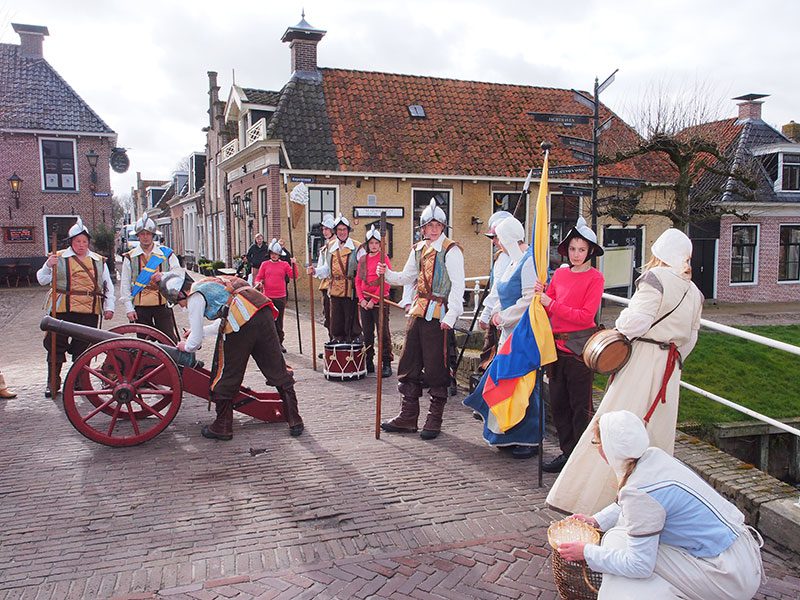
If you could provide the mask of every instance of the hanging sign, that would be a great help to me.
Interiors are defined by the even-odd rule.
[[[124,148],[113,148],[111,154],[109,161],[111,168],[117,173],[125,173],[128,169],[130,165],[130,161]]]

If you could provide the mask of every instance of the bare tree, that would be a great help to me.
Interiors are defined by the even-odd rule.
[[[715,96],[707,84],[695,83],[693,87],[680,87],[672,93],[664,82],[649,87],[643,97],[640,105],[631,118],[632,123],[641,136],[639,140],[624,146],[603,148],[600,164],[614,164],[654,154],[666,163],[661,166],[671,173],[671,195],[651,195],[652,201],[647,204],[642,203],[644,189],[598,199],[598,213],[624,220],[635,215],[661,216],[670,220],[674,227],[685,230],[689,224],[715,219],[724,214],[734,214],[742,218],[747,218],[722,202],[726,195],[734,191],[741,197],[752,197],[755,191],[759,165],[752,157],[737,155],[735,145],[730,144],[731,140],[721,137],[719,123],[723,101]]]

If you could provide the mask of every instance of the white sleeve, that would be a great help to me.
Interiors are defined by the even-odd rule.
[[[484,306],[479,319],[482,323],[489,323],[499,299],[497,292],[497,281],[495,279],[493,284],[489,293],[484,301]]]
[[[593,517],[598,523],[599,529],[602,531],[606,531],[617,524],[617,522],[621,513],[621,508],[616,502],[609,505],[605,508],[594,514]]]
[[[114,283],[111,278],[107,264],[103,263],[103,291],[104,295],[103,310],[106,311],[114,312],[115,308]]]
[[[412,249],[402,271],[398,272],[387,269],[385,275],[386,282],[394,286],[404,286],[416,283],[418,275],[415,253],[413,247]]]
[[[52,269],[46,263],[38,270],[36,275],[38,281],[40,285],[44,286],[50,284],[52,280]]]
[[[501,327],[506,328],[515,326],[529,308],[535,293],[534,287],[537,280],[535,269],[533,267],[533,261],[532,257],[528,257],[522,269],[521,278],[521,283],[522,295],[514,304],[503,310],[499,311]]]
[[[445,259],[445,264],[451,283],[451,288],[448,297],[448,310],[441,322],[454,327],[457,319],[463,312],[463,305],[465,286],[464,260],[462,252],[458,246],[453,246],[447,253]]]
[[[416,286],[412,284],[408,284],[403,287],[403,295],[398,305],[404,308],[409,305],[413,302]]]
[[[330,275],[330,270],[327,263],[327,251],[320,251],[320,252],[315,270],[315,277],[318,279],[327,279]]]
[[[120,278],[120,295],[119,300],[124,303],[126,314],[135,310],[133,304],[131,296],[131,287],[132,289],[131,278],[132,272],[130,258],[126,256],[123,256]]]
[[[204,314],[206,306],[205,298],[199,293],[194,293],[189,296],[187,303],[187,308],[189,315],[189,322],[190,334],[186,342],[186,352],[194,352],[201,348],[203,338],[206,333],[204,329]]]
[[[651,285],[643,281],[633,295],[629,305],[619,314],[614,327],[630,339],[641,336],[647,332],[655,321],[663,296],[662,292]]]

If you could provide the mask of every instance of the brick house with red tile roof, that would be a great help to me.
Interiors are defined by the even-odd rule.
[[[78,213],[92,232],[102,223],[113,228],[109,170],[109,160],[118,136],[86,103],[43,57],[43,38],[49,34],[47,27],[33,25],[11,24],[22,40],[19,44],[0,44],[0,204],[0,281],[18,274],[24,276],[40,267],[49,247],[52,227],[57,227],[61,246]],[[22,180],[18,195],[13,194],[8,180],[15,176]],[[88,157],[97,160],[93,176]],[[14,265],[10,273],[7,265]]]
[[[696,186],[699,193],[709,190],[725,190],[714,201],[746,216],[746,220],[731,213],[705,223],[691,225],[689,232],[694,244],[693,277],[707,298],[714,298],[722,302],[787,302],[800,300],[800,143],[770,126],[761,119],[762,96],[748,95],[741,98],[738,117],[704,124],[682,131],[681,136],[696,135],[716,143],[721,153],[732,159],[734,168],[739,167],[755,176],[756,190],[747,189],[734,179],[708,172],[699,178]]]
[[[542,166],[541,141],[553,142],[550,167],[581,164],[571,149],[557,143],[559,135],[592,139],[592,124],[561,124],[536,121],[531,113],[539,112],[590,115],[571,90],[317,67],[317,44],[327,32],[313,28],[304,20],[285,31],[282,40],[290,44],[293,75],[279,92],[232,86],[225,105],[224,120],[239,133],[213,155],[209,152],[209,164],[219,170],[220,196],[227,196],[229,257],[244,253],[258,231],[267,237],[287,237],[286,206],[288,194],[301,180],[309,187],[310,197],[303,224],[297,223],[291,237],[300,261],[319,246],[319,223],[324,213],[342,213],[354,223],[354,237],[360,240],[383,208],[388,209],[390,254],[405,257],[413,240],[419,212],[434,196],[448,213],[454,238],[464,242],[468,277],[489,272],[491,246],[480,233],[494,210],[514,208],[529,169]],[[590,183],[591,170],[549,177],[553,247],[580,215],[588,215],[591,199],[561,192],[564,185]],[[658,200],[671,180],[672,166],[660,156],[650,155],[599,168],[601,177],[641,180],[648,184],[645,193]],[[644,250],[669,224],[666,219],[637,217],[622,224],[607,218],[599,222],[612,244],[631,239],[638,245],[637,264],[646,259]],[[635,142],[638,134],[605,106],[600,107],[601,120],[614,117],[601,139],[601,152],[607,153]],[[526,226],[530,231],[533,202],[526,206]],[[213,186],[206,186],[209,194],[217,193]],[[534,183],[530,197],[537,197]]]

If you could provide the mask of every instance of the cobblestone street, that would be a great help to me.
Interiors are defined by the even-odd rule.
[[[132,448],[111,448],[86,440],[69,424],[59,401],[43,398],[47,369],[39,326],[45,290],[38,287],[0,290],[0,332],[4,341],[0,365],[18,398],[0,402],[3,437],[0,446],[0,599],[133,598],[209,599],[214,598],[557,598],[550,565],[545,528],[560,516],[545,506],[544,497],[555,476],[545,475],[543,488],[537,488],[537,462],[515,460],[484,445],[478,424],[456,396],[448,403],[441,437],[427,442],[414,435],[374,435],[375,377],[351,383],[330,383],[312,370],[310,340],[303,337],[303,355],[299,354],[293,311],[286,314],[287,359],[295,371],[296,387],[306,430],[300,438],[290,438],[286,424],[264,424],[237,413],[232,442],[211,441],[200,436],[200,424],[211,420],[206,401],[186,394],[177,417],[161,436]],[[796,600],[800,595],[800,558],[768,542],[763,552],[768,577],[756,598]],[[395,376],[384,384],[383,417],[388,419],[399,407]],[[252,361],[245,382],[258,391],[266,386]],[[198,354],[210,366],[212,345],[209,341]],[[557,453],[553,438],[544,445],[547,458]],[[112,324],[122,323],[125,315],[119,309]],[[308,337],[311,328],[305,318],[302,333]],[[179,326],[185,324],[185,315],[176,310]]]

